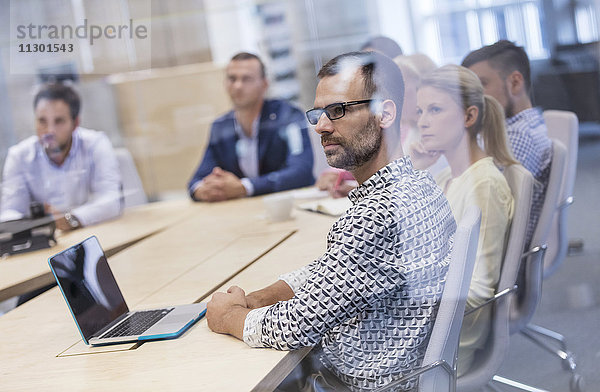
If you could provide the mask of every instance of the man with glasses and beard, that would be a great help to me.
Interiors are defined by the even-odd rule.
[[[531,90],[531,80],[529,59],[524,49],[507,40],[501,40],[491,45],[485,46],[468,54],[462,62],[462,66],[467,67],[477,75],[481,81],[484,89],[484,93],[493,97],[503,106],[506,118],[506,130],[511,150],[515,158],[530,172],[536,180],[526,238],[526,243],[529,244],[537,223],[542,208],[549,177],[550,167],[552,156],[552,146],[541,111],[533,107],[530,96]]]
[[[307,266],[282,276],[272,285],[247,295],[241,288],[234,286],[225,293],[215,293],[208,305],[207,317],[209,327],[215,332],[233,335],[253,347],[270,347],[282,350],[291,350],[309,346],[315,348],[276,390],[344,389],[361,390],[383,386],[421,364],[436,314],[450,257],[452,239],[456,226],[446,198],[427,172],[414,170],[408,156],[394,160],[393,152],[401,151],[399,126],[404,87],[401,72],[391,59],[377,53],[352,52],[338,56],[330,61],[320,70],[314,108],[307,112],[308,120],[319,134],[329,165],[351,171],[360,185],[348,195],[353,204],[334,224],[328,235],[326,252]],[[416,384],[414,380],[404,385],[408,390]]]

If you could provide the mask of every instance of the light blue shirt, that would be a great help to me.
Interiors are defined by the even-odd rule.
[[[234,119],[234,125],[235,131],[238,136],[238,140],[236,144],[236,154],[238,158],[238,163],[241,170],[245,176],[241,181],[246,190],[248,196],[252,196],[254,192],[254,188],[249,178],[255,177],[259,177],[258,156],[258,131],[259,116],[252,122],[252,135],[248,137],[236,119]]]
[[[234,129],[238,138],[235,148],[239,167],[245,177],[241,178],[240,180],[246,191],[246,196],[252,196],[254,193],[254,187],[249,178],[259,176],[258,141],[258,134],[259,116],[252,122],[252,135],[248,137],[234,116]],[[201,180],[192,185],[193,192],[203,184],[203,180]]]
[[[118,216],[121,212],[121,183],[118,162],[109,139],[104,133],[79,127],[73,133],[72,145],[68,155],[62,165],[58,166],[50,160],[38,140],[37,136],[32,136],[9,149],[4,168],[0,206],[0,221],[18,219],[28,215],[30,203],[34,201],[46,203],[61,212],[70,211],[84,226],[94,224]]]

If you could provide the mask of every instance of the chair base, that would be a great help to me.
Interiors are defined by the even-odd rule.
[[[525,384],[496,375],[492,380],[487,386],[490,389],[496,392],[504,392],[491,383],[494,382],[509,386],[523,391],[532,392],[549,392],[549,391],[530,386]],[[576,392],[581,392],[585,390],[584,382],[582,376],[574,373],[570,381],[570,390]]]
[[[534,324],[529,324],[521,330],[522,334],[536,344],[552,354],[556,355],[562,360],[563,368],[571,372],[570,388],[571,392],[583,392],[585,388],[583,377],[576,372],[576,363],[574,355],[567,348],[566,341],[564,336],[556,332]],[[543,337],[553,340],[556,344],[550,344],[546,341],[542,340]]]
[[[583,377],[576,372],[576,364],[574,356],[567,348],[565,337],[557,332],[532,324],[528,324],[521,331],[522,334],[541,347],[560,358],[565,369],[571,372],[570,387],[571,392],[583,392],[585,388]],[[528,385],[496,375],[488,385],[487,387],[497,392],[503,392],[492,383],[496,383],[509,386],[522,391],[533,392],[549,392],[549,391]],[[544,337],[553,340],[556,344],[550,344],[542,339]]]
[[[530,386],[510,379],[508,379],[497,375],[492,378],[492,382],[494,382],[509,386],[523,391],[532,392],[550,392],[550,391]],[[491,382],[488,386],[494,390],[500,392]]]

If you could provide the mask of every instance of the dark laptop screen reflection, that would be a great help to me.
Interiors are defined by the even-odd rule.
[[[51,261],[59,280],[65,296],[78,323],[84,336],[88,339],[109,323],[128,311],[125,301],[108,266],[107,261],[102,250],[97,242],[89,239],[79,245],[53,257]]]

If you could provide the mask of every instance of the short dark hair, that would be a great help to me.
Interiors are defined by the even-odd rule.
[[[373,37],[363,44],[360,49],[361,51],[370,50],[377,51],[393,59],[398,56],[404,54],[400,46],[397,42],[390,38],[385,36],[377,36]]]
[[[529,59],[523,47],[517,45],[513,42],[506,40],[501,40],[491,45],[485,46],[470,53],[465,57],[461,65],[468,68],[477,63],[484,61],[488,61],[491,67],[499,71],[502,77],[505,78],[511,73],[516,70],[520,72],[523,76],[527,93],[531,90],[531,76]]]
[[[364,99],[373,98],[390,99],[395,103],[397,110],[396,122],[399,124],[401,115],[404,97],[404,80],[400,69],[390,58],[382,54],[375,52],[349,52],[335,57],[325,64],[317,74],[320,79],[338,74],[348,67],[354,67],[360,70],[360,73],[363,77],[363,83],[365,96]]]
[[[35,110],[39,101],[44,99],[49,100],[62,100],[69,106],[71,118],[74,120],[78,117],[81,106],[81,101],[79,96],[73,88],[67,85],[60,83],[50,83],[42,86],[35,96],[33,106]]]
[[[264,64],[260,58],[256,55],[251,53],[245,52],[240,52],[236,54],[229,60],[232,61],[238,61],[249,60],[253,59],[258,61],[260,65],[260,69],[263,80],[266,76],[266,69]]]

